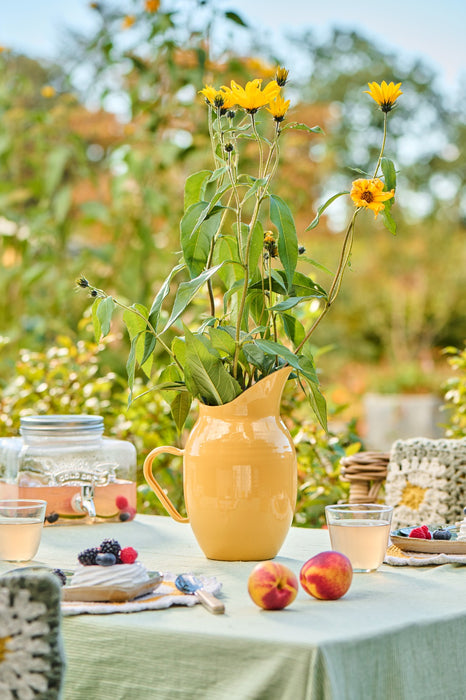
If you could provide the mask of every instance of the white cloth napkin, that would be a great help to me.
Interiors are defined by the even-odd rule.
[[[436,554],[407,552],[392,544],[388,547],[384,561],[384,563],[394,566],[419,566],[440,565],[452,563],[462,564],[466,564],[466,555],[448,554],[442,553]]]
[[[187,595],[178,590],[175,585],[176,574],[166,572],[163,576],[163,580],[153,592],[133,600],[125,602],[95,602],[61,601],[62,615],[67,616],[85,614],[130,613],[146,610],[154,610],[167,608],[173,605],[192,606],[199,602],[195,595]],[[197,576],[206,590],[214,595],[218,595],[223,585],[214,577],[205,577]]]

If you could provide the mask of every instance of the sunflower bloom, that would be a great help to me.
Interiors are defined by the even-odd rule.
[[[385,207],[383,202],[394,197],[394,190],[388,191],[383,191],[384,183],[378,178],[373,179],[358,179],[353,182],[350,195],[356,207],[364,207],[372,210],[376,218]]]
[[[266,108],[272,115],[277,123],[282,122],[288,110],[290,104],[290,100],[284,100],[279,94],[274,100],[270,102],[270,107]]]
[[[136,19],[134,15],[128,15],[124,17],[122,24],[122,29],[128,29],[133,26],[136,20]]]
[[[368,83],[370,90],[364,92],[370,95],[377,103],[383,112],[388,113],[393,108],[398,97],[404,93],[400,90],[401,82],[395,85],[392,81],[388,85],[384,80],[381,84],[375,83],[377,82]]]
[[[278,96],[280,92],[280,87],[275,80],[268,83],[263,90],[261,89],[262,79],[257,79],[248,82],[244,88],[239,85],[233,80],[231,82],[231,91],[234,96],[235,102],[249,113],[253,114],[257,112],[259,108],[268,104]]]
[[[41,88],[41,95],[45,98],[51,98],[55,96],[56,92],[52,85],[46,85]]]
[[[145,3],[145,8],[146,12],[151,13],[156,13],[158,10],[160,6],[160,0],[146,0]]]

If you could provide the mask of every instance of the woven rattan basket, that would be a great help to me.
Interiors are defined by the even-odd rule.
[[[350,486],[349,503],[375,503],[380,489],[387,476],[387,469],[389,461],[389,453],[375,452],[361,452],[354,455],[345,457],[340,460],[341,468],[341,479],[350,482]]]

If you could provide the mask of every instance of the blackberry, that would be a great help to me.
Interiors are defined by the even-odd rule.
[[[114,555],[117,563],[120,561],[120,557],[121,545],[117,540],[113,539],[106,539],[101,542],[99,549],[101,553],[110,553]]]
[[[96,557],[100,552],[99,548],[93,547],[94,548],[89,548],[85,550],[78,554],[78,560],[81,564],[85,566],[96,565]]]
[[[60,581],[63,586],[66,584],[66,576],[64,572],[60,569],[56,568],[58,569],[54,569],[52,573],[58,577]]]

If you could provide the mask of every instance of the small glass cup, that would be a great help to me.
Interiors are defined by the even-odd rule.
[[[375,571],[383,563],[388,543],[393,506],[374,504],[344,504],[328,506],[325,508],[332,549],[346,555],[349,559],[355,572],[368,572]]]
[[[23,562],[30,561],[36,555],[40,543],[47,502],[42,500],[22,499],[1,499],[0,504],[0,559],[12,562]]]

